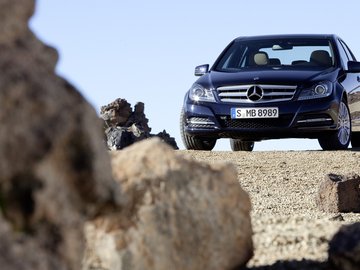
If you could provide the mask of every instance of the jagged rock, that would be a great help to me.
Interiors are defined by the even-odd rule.
[[[357,175],[351,175],[345,176],[330,174],[326,176],[324,181],[320,184],[318,192],[316,199],[316,204],[318,208],[323,211],[330,212],[360,212],[360,177]]]
[[[339,231],[335,234],[333,238],[329,244],[329,261],[335,269],[342,270],[358,270],[360,266],[360,223],[354,223],[354,224],[342,226]]]
[[[120,150],[136,142],[156,136],[175,149],[179,149],[174,138],[169,135],[165,130],[155,135],[150,133],[151,129],[148,125],[148,120],[144,112],[144,103],[140,102],[137,103],[132,112],[131,105],[124,99],[119,98],[107,105],[101,107],[100,117],[105,121],[105,143],[110,150]]]
[[[174,149],[179,149],[175,140],[175,138],[171,137],[170,134],[167,133],[166,130],[163,130],[163,132],[161,132],[156,135],[155,136],[159,138],[164,142],[166,143]]]
[[[150,138],[151,135],[147,132],[145,131],[136,124],[134,122],[129,128],[128,126],[127,131],[131,133],[132,135],[133,141],[136,142],[140,141],[144,139]]]
[[[110,150],[115,150],[124,148],[134,143],[134,134],[131,132],[126,129],[128,128],[114,127],[109,127],[105,132],[105,133],[107,137],[107,145]]]
[[[81,269],[81,259],[84,247],[83,226],[85,220],[117,207],[121,204],[119,187],[112,179],[109,157],[102,143],[101,126],[95,111],[69,83],[56,75],[54,69],[58,56],[54,49],[42,44],[29,30],[27,22],[33,11],[34,1],[28,0],[0,0],[0,127],[0,261],[0,268],[5,270]]]
[[[130,104],[124,99],[119,98],[107,105],[101,107],[100,117],[105,121],[105,140],[106,144],[110,150],[119,150],[139,141],[150,137],[150,133],[151,129],[147,126],[148,120],[144,113],[144,104],[140,102],[136,104],[133,112]]]
[[[131,105],[124,99],[119,98],[107,105],[101,107],[100,116],[105,122],[106,123],[108,127],[117,126],[126,126],[128,119],[132,113]]]
[[[126,126],[129,127],[135,124],[136,124],[136,126],[146,134],[150,134],[151,130],[148,125],[148,120],[145,115],[144,112],[144,103],[140,102],[139,102],[135,105],[134,110],[134,112],[132,113],[127,121]]]
[[[152,138],[136,144],[118,152],[112,152],[113,175],[128,199],[123,211],[116,214],[101,217],[86,225],[87,249],[84,261],[84,269],[120,270],[124,269],[141,270],[193,270],[204,269],[208,270],[231,269],[244,264],[249,260],[253,253],[251,224],[249,215],[251,206],[248,194],[239,185],[235,168],[230,164],[205,164],[182,156],[156,138]]]
[[[105,130],[105,141],[107,145],[110,150],[117,150],[122,149],[129,146],[134,143],[140,141],[144,139],[149,138],[150,135],[146,133],[142,130],[135,124],[127,128],[125,127],[119,127],[115,126],[110,127]]]

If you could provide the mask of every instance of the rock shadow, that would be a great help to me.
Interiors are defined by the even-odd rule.
[[[311,260],[304,259],[299,261],[297,260],[290,260],[288,261],[280,260],[271,265],[258,266],[254,267],[241,267],[233,269],[235,270],[335,270],[326,262],[322,262]]]

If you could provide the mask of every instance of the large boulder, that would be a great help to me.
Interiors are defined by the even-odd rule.
[[[344,176],[340,175],[330,174],[325,177],[324,181],[320,184],[316,199],[316,204],[319,210],[327,212],[360,212],[360,179],[359,175],[348,175]]]
[[[339,231],[335,234],[333,238],[329,244],[329,261],[332,266],[336,269],[341,270],[356,270],[360,269],[360,223],[354,223],[354,224],[342,226]]]
[[[85,269],[100,270],[122,270],[126,269],[139,270],[181,270],[204,269],[208,270],[231,269],[246,264],[253,254],[252,233],[250,218],[250,202],[248,194],[243,190],[238,182],[235,168],[229,164],[221,163],[212,165],[199,162],[182,156],[163,143],[157,138],[140,142],[121,151],[112,152],[112,164],[114,177],[121,187],[128,200],[122,212],[102,217],[88,223],[86,227],[87,249],[84,262]]]
[[[102,141],[101,125],[95,111],[84,99],[75,88],[66,81],[56,75],[54,70],[58,56],[55,50],[41,43],[28,28],[28,20],[34,9],[34,0],[0,0],[0,149],[0,268],[9,270],[14,269],[38,270],[47,269],[80,269],[84,246],[83,227],[85,220],[116,208],[121,204],[119,187],[112,179],[110,161]]]

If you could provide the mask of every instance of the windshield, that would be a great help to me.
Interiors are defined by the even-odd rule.
[[[263,40],[240,41],[235,41],[227,50],[217,62],[214,70],[225,72],[236,72],[245,69],[253,68],[278,69],[325,69],[334,66],[334,56],[330,41],[326,39],[278,39],[274,40],[268,39]]]

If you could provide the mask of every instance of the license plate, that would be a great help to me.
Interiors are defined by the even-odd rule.
[[[231,108],[231,118],[233,119],[260,118],[278,118],[279,116],[279,109],[276,107],[269,107],[265,108],[263,107],[261,108]]]

